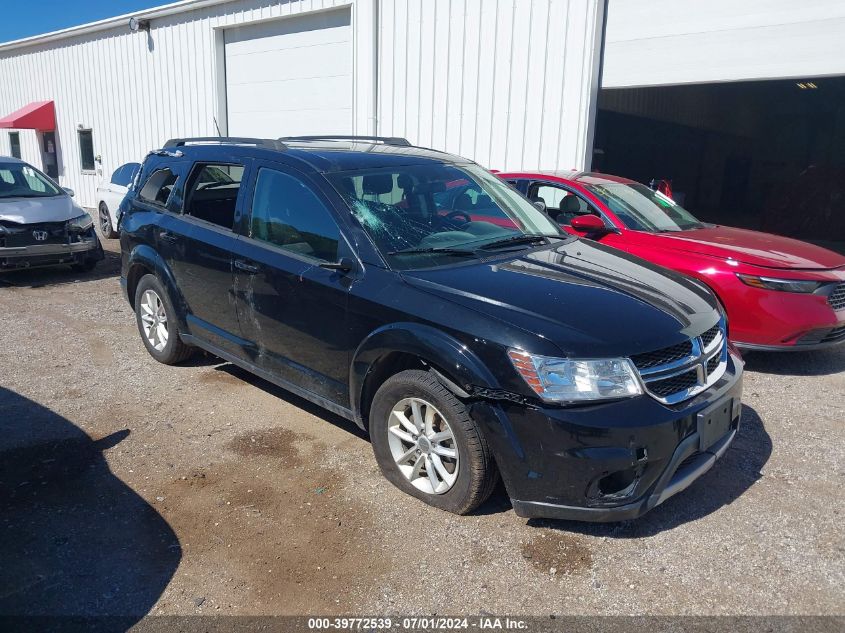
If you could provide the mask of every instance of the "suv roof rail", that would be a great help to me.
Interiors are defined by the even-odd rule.
[[[266,148],[280,150],[286,149],[285,144],[281,140],[275,139],[249,138],[247,137],[193,137],[189,138],[176,138],[168,140],[163,147],[168,148],[179,147],[191,144],[209,144],[213,143],[224,144],[251,145]]]
[[[309,135],[307,136],[295,136],[281,137],[278,141],[307,141],[326,140],[373,141],[380,142],[386,145],[400,146],[404,146],[408,147],[412,146],[408,140],[402,137],[365,136],[357,135]]]

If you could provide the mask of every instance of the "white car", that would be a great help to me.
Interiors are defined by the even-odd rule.
[[[99,200],[98,209],[99,225],[104,238],[118,238],[117,223],[117,210],[137,172],[140,168],[140,163],[127,163],[117,168],[113,173],[109,182],[100,184],[97,189],[97,193]]]

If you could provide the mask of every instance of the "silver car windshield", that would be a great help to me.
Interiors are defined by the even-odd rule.
[[[62,192],[44,175],[36,169],[25,163],[0,162],[0,199],[19,197],[29,198],[42,197],[50,197],[58,195]]]

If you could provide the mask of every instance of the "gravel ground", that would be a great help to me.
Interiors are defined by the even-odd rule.
[[[205,355],[180,368],[158,365],[144,350],[118,283],[117,244],[111,241],[107,260],[91,275],[45,270],[0,275],[0,596],[0,613],[171,614],[451,613],[564,614],[845,614],[845,503],[845,349],[798,355],[749,355],[743,425],[735,444],[713,470],[688,490],[636,521],[605,525],[523,520],[514,514],[502,489],[475,515],[458,518],[427,507],[394,489],[380,476],[366,438],[352,425],[228,364]]]

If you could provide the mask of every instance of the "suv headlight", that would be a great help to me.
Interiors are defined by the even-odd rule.
[[[812,293],[821,286],[823,282],[804,280],[795,280],[781,279],[741,274],[737,273],[737,277],[744,283],[749,286],[761,289],[799,293]]]
[[[536,394],[546,402],[574,402],[631,397],[642,394],[643,390],[635,368],[629,359],[571,359],[548,357],[529,354],[522,350],[508,350],[509,357],[517,371]]]
[[[67,222],[68,229],[81,232],[89,229],[93,224],[93,218],[88,214],[87,213],[71,219]]]

